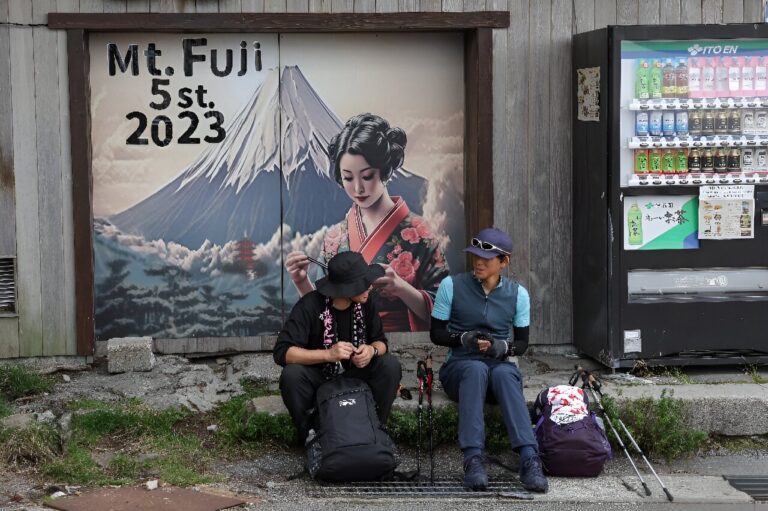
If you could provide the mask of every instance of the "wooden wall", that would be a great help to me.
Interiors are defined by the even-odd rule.
[[[510,10],[511,28],[494,32],[494,181],[496,225],[510,232],[515,243],[513,266],[516,277],[529,289],[532,297],[532,343],[537,344],[569,344],[571,340],[571,144],[570,35],[612,24],[703,23],[758,22],[762,20],[761,0],[31,0],[0,0],[0,255],[17,255],[19,317],[0,319],[0,357],[68,355],[75,353],[74,279],[66,43],[64,32],[46,29],[47,12],[384,12]]]

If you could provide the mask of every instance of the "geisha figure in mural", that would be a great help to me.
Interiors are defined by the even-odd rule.
[[[404,131],[399,128],[391,128],[387,120],[366,112],[348,120],[340,133],[333,137],[328,147],[328,152],[333,176],[353,202],[344,220],[330,227],[326,232],[320,257],[324,262],[340,252],[351,250],[360,252],[368,263],[379,263],[385,268],[385,275],[373,283],[380,297],[379,306],[385,331],[410,331],[427,330],[435,294],[442,279],[450,273],[442,251],[437,240],[425,219],[410,212],[408,206],[402,198],[389,195],[386,184],[396,170],[402,166],[407,139]],[[307,275],[309,261],[305,253],[299,251],[288,254],[285,265],[300,295],[310,292],[314,288]]]

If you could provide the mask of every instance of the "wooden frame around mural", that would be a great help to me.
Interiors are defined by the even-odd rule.
[[[89,32],[246,32],[317,33],[322,32],[463,32],[465,36],[465,218],[467,235],[493,223],[492,99],[492,29],[509,27],[509,12],[481,12],[451,13],[331,14],[77,14],[51,13],[48,17],[48,28],[67,30],[74,221],[75,272],[77,355],[93,355],[95,344],[92,186],[91,161],[89,63],[88,40]]]

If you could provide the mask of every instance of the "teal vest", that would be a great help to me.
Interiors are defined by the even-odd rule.
[[[452,304],[448,328],[452,332],[461,332],[473,330],[485,330],[491,333],[494,339],[512,340],[512,328],[516,310],[519,284],[508,279],[502,278],[498,286],[486,295],[480,282],[470,271],[452,277],[453,285],[453,293]],[[471,358],[463,347],[451,348],[450,358]]]

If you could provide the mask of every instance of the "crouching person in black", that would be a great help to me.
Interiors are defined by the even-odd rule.
[[[365,381],[370,387],[377,406],[377,414],[382,425],[386,425],[401,376],[401,368],[398,359],[389,353],[380,318],[375,306],[368,298],[373,282],[384,274],[383,268],[376,264],[368,265],[358,252],[343,252],[330,259],[328,266],[328,276],[317,281],[315,290],[303,296],[296,304],[278,337],[273,353],[275,362],[284,367],[280,377],[280,389],[283,400],[297,429],[300,442],[304,443],[310,428],[307,412],[313,407],[317,388],[323,383],[336,377],[353,377]]]

